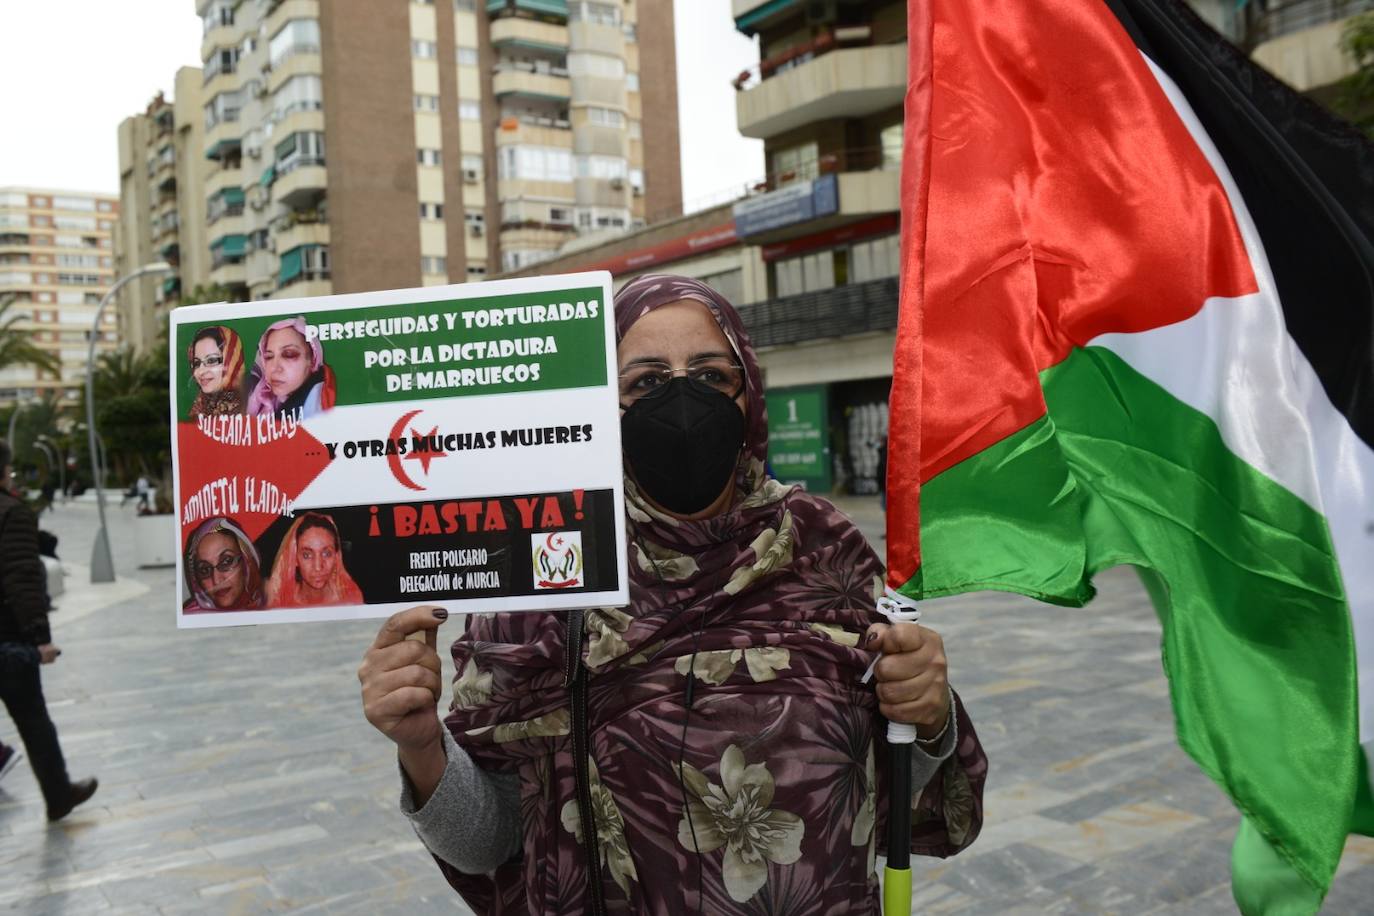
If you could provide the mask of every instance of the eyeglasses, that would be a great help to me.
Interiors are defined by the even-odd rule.
[[[202,366],[214,368],[222,365],[224,361],[222,355],[210,355],[202,359],[194,357],[190,359],[190,366],[193,371],[197,370]]]
[[[619,374],[619,391],[622,402],[631,402],[661,395],[673,377],[680,373],[684,374],[688,383],[697,389],[716,392],[731,398],[737,397],[744,387],[744,373],[742,367],[731,363],[723,357],[706,357],[691,361],[686,367],[676,368],[660,362],[637,364]]]
[[[197,579],[202,581],[210,578],[215,571],[225,574],[229,573],[240,565],[243,559],[241,554],[225,554],[215,565],[204,561],[198,561],[194,563],[192,568]]]

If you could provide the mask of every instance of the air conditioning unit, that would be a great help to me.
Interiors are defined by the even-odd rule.
[[[624,180],[621,178],[612,178],[609,182],[611,189],[622,189],[624,186]]]
[[[479,181],[478,174],[475,170],[463,170],[463,181],[467,184],[475,184]]]
[[[478,224],[474,224],[470,227],[471,233],[474,237],[482,237],[484,233],[483,225]]]
[[[255,147],[250,146],[246,150],[247,155],[251,158],[260,158],[262,153],[261,148],[259,147]]]

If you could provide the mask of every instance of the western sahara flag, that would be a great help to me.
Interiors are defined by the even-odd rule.
[[[902,304],[892,398],[889,539],[890,585],[915,599],[994,587],[1069,606],[1091,599],[1093,574],[1120,563],[1139,566],[1163,624],[1163,656],[1181,744],[1246,815],[1233,852],[1233,889],[1246,912],[1313,912],[1329,886],[1348,833],[1374,829],[1366,752],[1374,744],[1374,152],[1360,137],[1263,73],[1172,0],[909,0],[910,82],[906,105]]]

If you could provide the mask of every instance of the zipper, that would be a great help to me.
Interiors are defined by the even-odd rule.
[[[582,645],[584,634],[584,611],[574,610],[567,613],[565,648],[565,685],[570,687],[572,750],[577,804],[583,832],[587,872],[587,912],[592,916],[605,916],[606,910],[600,865],[599,845],[590,788],[590,764],[587,713],[587,690],[589,674],[582,662]]]

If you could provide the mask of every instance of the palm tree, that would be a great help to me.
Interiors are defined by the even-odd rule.
[[[37,346],[33,341],[31,331],[16,327],[21,322],[29,320],[29,315],[12,310],[19,301],[13,294],[0,297],[0,370],[14,366],[26,365],[56,373],[60,371],[60,362],[53,354]]]

